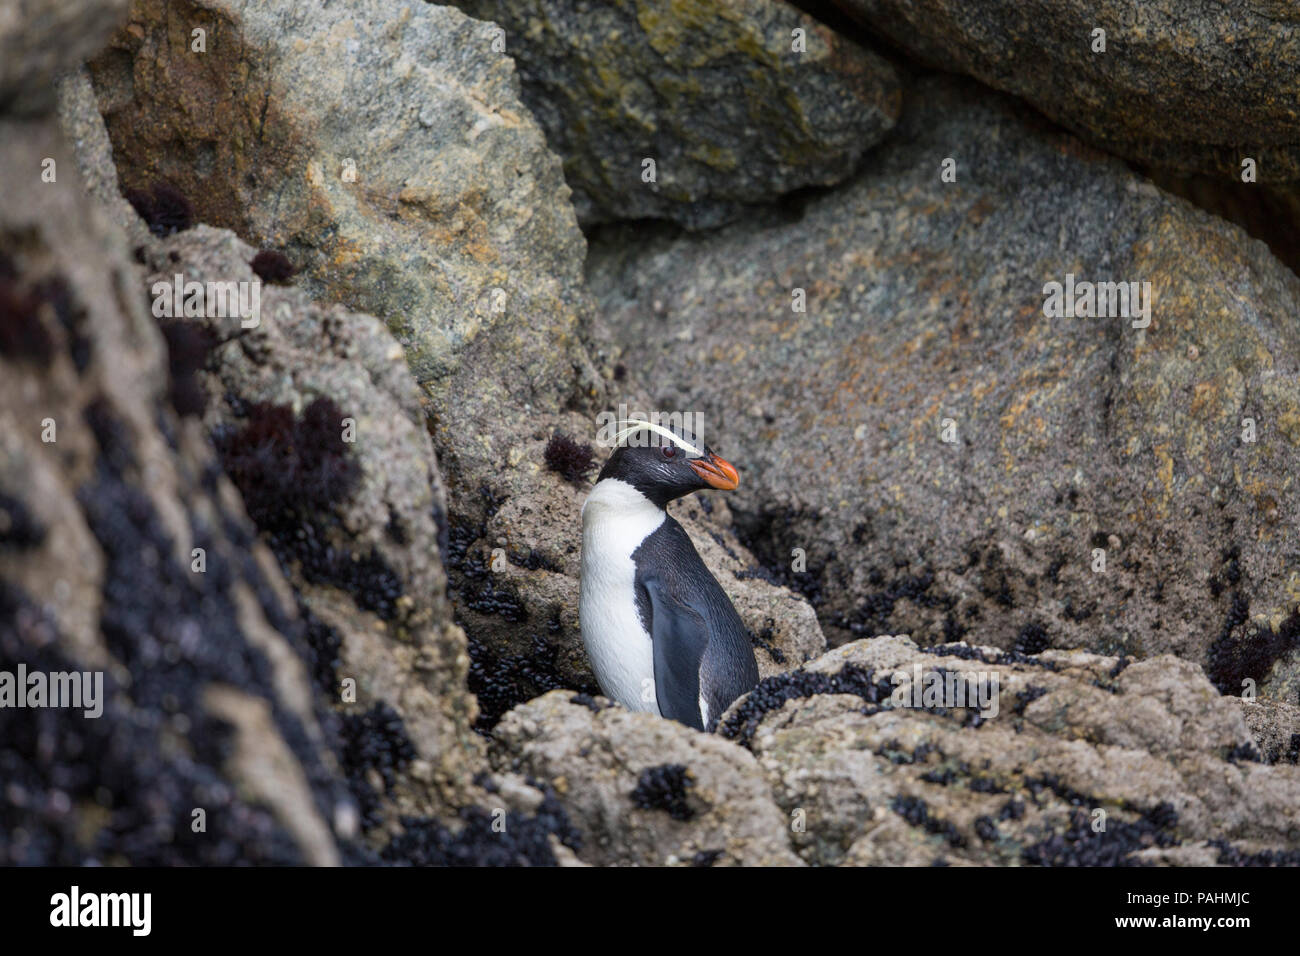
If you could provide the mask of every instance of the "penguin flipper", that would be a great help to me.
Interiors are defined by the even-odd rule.
[[[642,582],[650,601],[655,689],[661,715],[700,730],[705,730],[700,701],[700,665],[709,642],[709,633],[704,616],[694,608],[672,599],[667,592],[662,581],[655,577],[645,577]]]

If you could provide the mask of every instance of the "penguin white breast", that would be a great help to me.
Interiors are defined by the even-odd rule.
[[[583,537],[579,616],[583,642],[603,694],[632,710],[659,713],[654,684],[653,643],[637,612],[635,585],[636,567],[632,555],[645,538],[661,526],[667,514],[628,483],[609,477],[598,482],[583,506]]]

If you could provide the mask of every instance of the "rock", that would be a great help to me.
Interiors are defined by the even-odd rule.
[[[406,819],[406,830],[384,850],[384,861],[400,865],[433,866],[584,866],[574,852],[582,847],[582,834],[573,826],[555,792],[544,784],[512,774],[483,773],[475,778],[484,791],[481,803],[463,808],[457,822],[445,823],[436,819]]]
[[[471,727],[477,712],[464,684],[469,662],[464,635],[453,621],[438,547],[447,523],[445,495],[415,385],[399,344],[378,319],[333,305],[317,305],[300,289],[260,280],[251,265],[257,252],[227,230],[202,225],[144,245],[145,289],[159,283],[169,298],[178,273],[184,282],[235,282],[258,286],[260,310],[256,327],[246,328],[238,316],[173,320],[173,325],[199,330],[217,345],[206,361],[204,422],[252,516],[284,570],[309,618],[317,689],[354,725],[378,706],[392,709],[418,760],[426,762],[428,787],[415,786],[400,766],[384,797],[367,799],[368,822],[449,811],[467,801],[469,781],[482,766],[481,747]],[[343,698],[347,679],[356,682],[352,700]]]
[[[54,82],[64,72],[75,67],[101,49],[111,33],[120,24],[127,7],[127,0],[50,0],[40,3],[7,3],[0,17],[0,113],[15,116],[35,117],[50,113],[55,107]]]
[[[332,864],[360,854],[343,822],[352,804],[331,748],[330,715],[317,705],[303,664],[304,636],[273,560],[257,540],[197,421],[179,416],[169,402],[168,348],[145,308],[125,246],[85,195],[54,118],[0,119],[0,168],[31,172],[0,198],[0,597],[0,660],[33,673],[89,672],[103,680],[98,716],[82,708],[0,708],[0,857],[3,864]],[[56,159],[56,182],[38,179],[43,157]]]
[[[1191,8],[1174,0],[1139,4],[1123,0],[1041,0],[1010,4],[973,5],[957,0],[835,0],[842,7],[900,47],[938,68],[967,73],[990,85],[1024,98],[1045,114],[1098,146],[1137,160],[1185,172],[1204,172],[1239,179],[1244,158],[1254,158],[1260,183],[1300,179],[1300,92],[1292,81],[1300,52],[1293,5],[1273,0],[1238,0]],[[1104,30],[1105,52],[1099,52],[1097,30]]]
[[[369,782],[369,764],[361,759],[345,767],[363,804],[361,824],[394,832],[399,817],[446,813],[474,798],[470,780],[482,767],[481,744],[471,729],[476,705],[464,686],[469,660],[464,635],[454,623],[437,545],[445,538],[447,505],[442,481],[425,427],[420,398],[399,345],[380,321],[335,305],[318,305],[297,288],[259,282],[259,325],[245,329],[238,318],[165,319],[170,328],[200,339],[191,366],[196,406],[189,413],[200,414],[289,580],[304,620],[316,692],[333,704],[355,753],[411,750],[416,755],[377,790]],[[228,231],[201,225],[165,238],[154,237],[119,193],[110,143],[86,73],[81,70],[60,82],[60,121],[74,145],[79,169],[92,172],[91,190],[127,232],[146,271],[137,280],[141,289],[181,281],[260,282],[252,267],[257,252]],[[250,427],[261,428],[260,439],[292,439],[308,408],[322,398],[355,422],[355,442],[341,445],[343,422],[331,423],[327,436],[357,469],[352,488],[324,505],[277,471],[283,459],[262,468],[241,442]],[[300,486],[336,459],[298,455]],[[387,735],[384,746],[360,746],[367,732]],[[343,679],[356,681],[355,699],[342,700]],[[290,422],[288,435],[267,432]],[[417,762],[424,770],[417,781],[411,766]]]
[[[1289,184],[1248,183],[1206,175],[1182,176],[1147,167],[1138,170],[1150,177],[1153,183],[1163,190],[1186,199],[1205,210],[1239,225],[1253,237],[1266,242],[1275,256],[1293,272],[1300,274],[1300,182]]]
[[[1028,651],[1067,646],[1144,657],[1170,652],[1203,664],[1220,691],[1237,694],[1253,678],[1264,696],[1292,695],[1282,674],[1300,642],[1297,581],[1285,556],[1300,547],[1300,504],[1288,489],[1300,462],[1300,342],[1294,321],[1300,281],[1239,230],[1158,191],[1117,163],[1034,119],[1003,98],[944,78],[921,80],[897,132],[852,185],[807,203],[798,223],[763,217],[706,237],[630,238],[613,229],[593,245],[589,279],[608,323],[626,342],[630,386],[646,387],[657,407],[699,410],[753,468],[730,500],[742,538],[769,568],[789,567],[791,549],[805,548],[809,574],[796,582],[811,597],[832,643],[860,636],[908,633],[922,646],[978,632],[982,643]],[[1046,318],[1045,286],[1069,276],[1085,281],[1149,282],[1153,301],[1148,329],[1123,318]],[[940,163],[955,157],[957,182],[942,182]]]
[[[365,835],[368,848],[349,844],[349,859],[423,865],[577,865],[570,844],[579,840],[553,795],[520,779],[485,774],[480,739],[468,730],[476,709],[465,687],[465,637],[452,620],[439,553],[446,550],[446,502],[414,384],[399,346],[379,321],[366,315],[312,302],[301,290],[265,281],[259,286],[259,323],[247,329],[235,318],[162,319],[170,349],[171,397],[185,408],[187,428],[200,415],[293,586],[291,592],[263,545],[247,541],[265,564],[265,579],[294,620],[300,660],[275,660],[298,667],[293,697],[333,701],[330,738],[353,798],[338,804],[330,824],[349,838]],[[126,230],[144,267],[132,280],[153,306],[152,283],[184,280],[252,283],[267,264],[229,231],[200,225],[163,238],[152,236],[118,194],[107,136],[80,77],[73,75],[60,87],[61,122],[75,134],[78,166],[100,171],[94,188]],[[236,688],[209,688],[204,699],[234,730],[229,766],[244,790],[286,816],[288,830],[316,853],[320,829],[302,813],[285,750],[266,732],[267,708]],[[339,422],[321,416],[322,401],[355,420],[355,440],[341,456],[329,450],[342,436]],[[340,698],[343,679],[356,680],[355,703]],[[493,828],[498,805],[508,813],[509,834]],[[352,479],[332,481],[327,467]],[[322,500],[322,487],[337,494]]]
[[[278,248],[301,270],[300,284],[310,295],[385,319],[402,344],[417,380],[425,389],[435,445],[456,512],[478,506],[477,486],[498,470],[516,415],[590,402],[601,388],[581,341],[583,240],[568,199],[559,162],[546,148],[543,134],[520,102],[511,60],[490,50],[495,29],[447,7],[412,4],[220,0],[136,0],[125,25],[90,68],[124,188],[149,189],[163,182],[191,202],[196,220],[230,229],[250,244]],[[204,52],[195,52],[193,29],[204,29]]]
[[[1142,865],[1196,865],[1257,860],[1300,862],[1300,831],[1292,809],[1300,793],[1300,768],[1258,763],[1250,731],[1235,702],[1221,697],[1197,666],[1167,654],[1137,663],[1072,651],[1050,651],[1033,658],[960,643],[923,650],[903,637],[884,637],[850,643],[789,674],[768,679],[724,714],[719,733],[746,744],[758,759],[785,814],[803,822],[791,835],[804,860],[821,864]],[[981,688],[982,698],[916,698],[913,691],[936,679]]]
[[[746,204],[760,203],[805,186],[829,186],[849,176],[863,153],[885,135],[897,119],[900,97],[898,78],[886,60],[846,40],[782,0],[704,0],[687,4],[658,0],[624,0],[603,4],[502,0],[456,0],[463,11],[504,28],[500,40],[520,71],[524,100],[546,132],[549,144],[561,156],[580,219],[585,223],[638,218],[667,218],[691,228],[711,228],[737,216]],[[644,181],[645,159],[655,161],[655,181]]]
[[[331,829],[312,804],[310,785],[294,755],[276,732],[270,704],[266,699],[214,684],[204,689],[203,702],[208,711],[235,729],[228,768],[256,801],[269,805],[303,850],[306,860],[313,865],[337,865],[338,858]]]
[[[595,865],[799,865],[801,861],[790,849],[788,820],[775,803],[753,757],[736,744],[648,714],[630,712],[605,700],[556,690],[509,712],[493,734],[500,748],[493,758],[500,772],[525,773],[549,785],[581,836],[580,861]]]
[[[1300,707],[1276,700],[1265,699],[1252,701],[1239,698],[1229,698],[1238,705],[1241,713],[1252,733],[1262,760],[1267,763],[1300,763]]]
[[[147,240],[149,231],[121,193],[111,145],[87,70],[82,66],[63,74],[56,86],[58,115],[62,131],[76,162],[77,170],[85,189],[118,230],[126,233],[127,241],[134,247]]]

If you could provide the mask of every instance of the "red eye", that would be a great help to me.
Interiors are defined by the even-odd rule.
[[[675,447],[671,446],[663,446],[663,453],[664,457],[668,458],[672,458],[676,456],[676,451]]]

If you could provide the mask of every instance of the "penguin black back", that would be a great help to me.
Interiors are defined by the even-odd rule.
[[[632,556],[636,566],[636,595],[638,616],[654,640],[656,685],[661,675],[667,677],[658,698],[661,714],[700,729],[712,731],[720,714],[737,698],[753,688],[759,677],[748,632],[725,592],[703,562],[684,528],[669,515],[656,531],[643,540]]]

